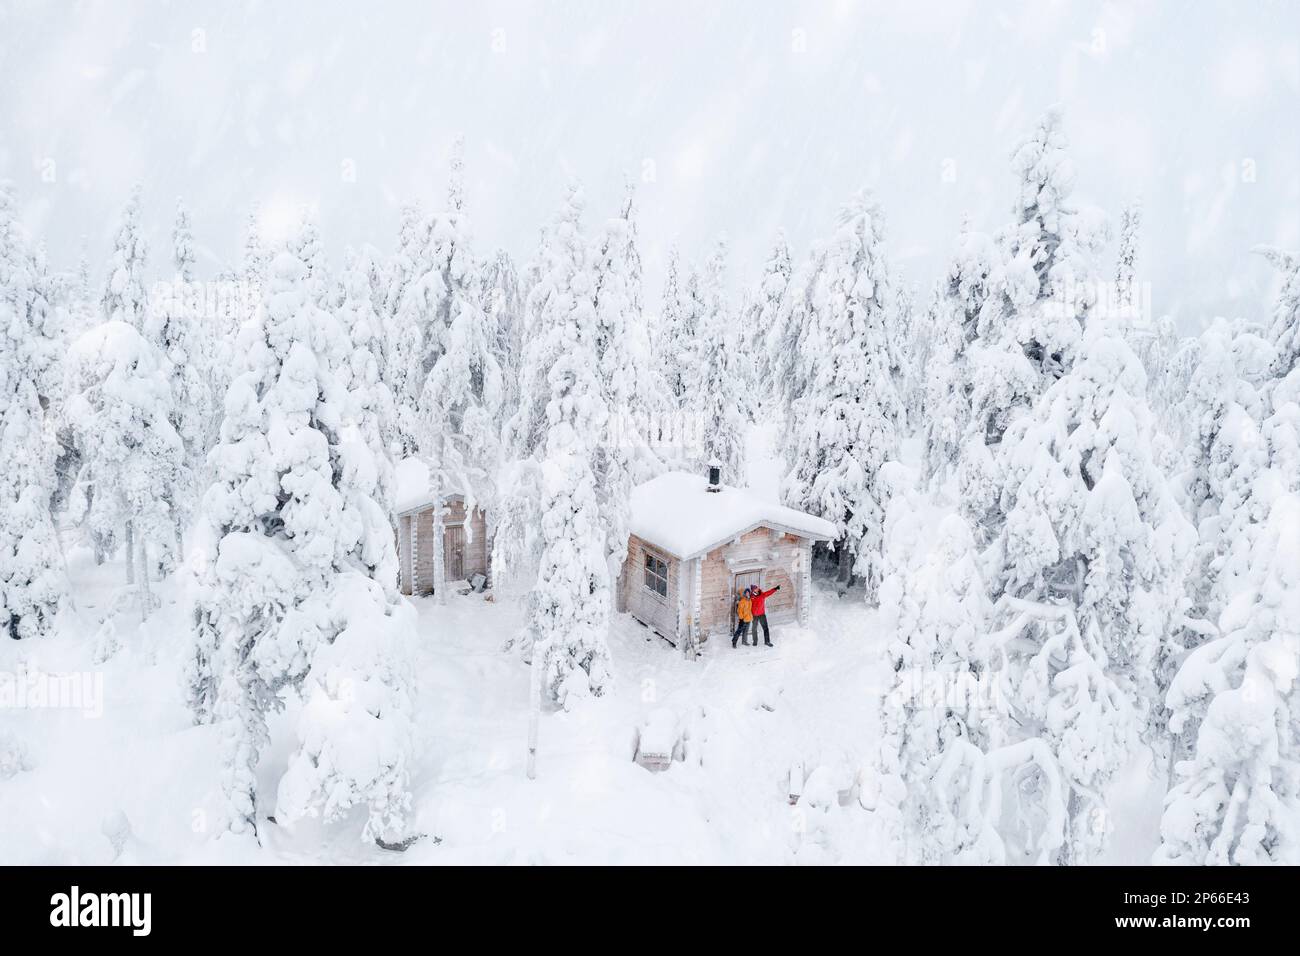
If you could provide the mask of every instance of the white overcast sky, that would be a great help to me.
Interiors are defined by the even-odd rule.
[[[268,230],[284,229],[301,203],[315,203],[334,262],[348,242],[393,248],[399,204],[409,196],[441,201],[450,146],[458,131],[466,136],[469,210],[481,253],[502,245],[523,262],[572,175],[587,185],[589,224],[613,213],[626,172],[638,178],[650,306],[656,307],[664,255],[671,242],[696,259],[718,232],[731,236],[736,281],[754,277],[777,226],[784,226],[798,256],[829,229],[839,205],[861,185],[875,189],[888,215],[891,247],[907,278],[927,289],[941,271],[964,212],[977,228],[995,229],[1007,219],[1012,187],[1006,159],[1014,142],[1051,102],[1063,104],[1082,196],[1114,214],[1136,194],[1146,203],[1141,277],[1150,282],[1155,311],[1174,313],[1189,332],[1215,314],[1264,315],[1275,285],[1269,266],[1248,250],[1258,242],[1300,247],[1300,1],[1255,0],[1231,3],[759,2],[426,3],[46,2],[0,0],[0,176],[16,182],[27,227],[46,238],[55,266],[70,265],[85,234],[97,267],[107,255],[119,208],[133,181],[143,180],[155,267],[162,273],[175,197],[187,197],[206,268],[213,271],[236,258],[242,219],[253,200],[261,201]]]

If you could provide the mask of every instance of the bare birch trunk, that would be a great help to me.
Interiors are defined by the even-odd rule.
[[[152,608],[152,600],[149,582],[149,568],[147,546],[145,538],[141,536],[139,544],[139,562],[141,621],[145,623]]]
[[[125,530],[126,581],[127,585],[135,584],[135,540],[133,522],[127,521]]]
[[[433,515],[433,570],[435,595],[438,605],[446,605],[445,554],[445,525],[443,500],[440,487],[434,496],[435,504]]]

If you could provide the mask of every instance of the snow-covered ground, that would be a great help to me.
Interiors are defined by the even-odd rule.
[[[732,647],[717,639],[706,644],[701,661],[690,661],[624,614],[616,618],[610,641],[618,680],[611,694],[542,720],[537,780],[525,779],[529,670],[501,645],[523,625],[519,603],[505,596],[451,595],[445,607],[428,598],[417,598],[419,744],[413,781],[417,829],[428,836],[400,855],[361,843],[362,816],[327,827],[311,821],[290,829],[263,823],[263,844],[211,837],[219,778],[220,733],[216,727],[193,727],[183,702],[181,675],[189,645],[193,579],[185,572],[156,587],[164,605],[141,628],[133,591],[123,591],[121,565],[95,566],[88,549],[69,548],[79,614],[48,641],[0,642],[0,666],[6,673],[87,674],[82,708],[28,708],[5,715],[8,746],[21,741],[25,769],[0,782],[0,863],[371,861],[385,863],[744,863],[840,860],[871,863],[890,859],[871,815],[856,804],[817,809],[789,804],[791,766],[847,787],[867,765],[874,745],[879,697],[887,686],[882,637],[873,626],[874,614],[860,601],[817,590],[809,628],[776,627],[773,648]],[[683,751],[667,772],[653,773],[634,762],[638,727],[665,709],[684,734]],[[775,494],[774,470],[762,431],[751,436],[751,477],[762,494]],[[288,756],[287,747],[271,750],[260,767],[263,793],[271,796]],[[273,738],[286,739],[293,706],[272,723]],[[118,648],[99,664],[114,642],[99,625],[111,620]]]
[[[882,859],[869,814],[854,805],[825,814],[788,805],[790,765],[862,768],[874,740],[877,705],[883,686],[881,640],[866,609],[819,590],[814,599],[812,628],[777,627],[773,649],[707,644],[702,661],[690,662],[626,616],[619,617],[610,640],[618,681],[611,696],[543,718],[536,781],[525,779],[528,672],[517,656],[501,652],[502,643],[523,623],[517,606],[454,594],[446,606],[419,597],[419,748],[414,783],[418,829],[429,837],[399,856],[360,843],[361,817],[332,826],[263,827],[264,849],[239,841],[212,841],[206,827],[218,781],[219,733],[213,727],[192,727],[182,701],[180,671],[187,634],[182,586],[161,589],[169,600],[144,629],[132,625],[133,605],[116,614],[121,649],[103,665],[94,664],[94,629],[40,643],[6,642],[0,647],[5,671],[25,665],[43,672],[88,672],[103,678],[102,716],[71,709],[29,709],[6,720],[26,748],[31,769],[0,783],[0,863],[100,863],[115,859],[112,837],[129,824],[123,863],[368,861],[390,863],[750,863],[834,859],[868,862]],[[636,729],[659,708],[671,709],[685,734],[685,759],[654,774],[634,762]],[[76,569],[87,619],[101,611],[121,569],[79,560]],[[288,753],[272,751],[262,765],[262,784],[270,795]],[[829,825],[835,837],[829,854],[809,841]]]
[[[220,763],[220,729],[193,726],[183,701],[181,675],[189,645],[194,579],[185,571],[156,588],[163,604],[141,628],[133,590],[123,591],[121,565],[95,566],[88,549],[69,548],[78,611],[58,636],[42,641],[0,642],[0,671],[84,675],[75,707],[18,709],[6,712],[0,748],[28,768],[0,781],[0,863],[352,862],[395,863],[890,863],[897,853],[883,824],[857,800],[877,743],[880,699],[892,679],[875,613],[854,593],[840,599],[828,585],[814,591],[810,627],[776,627],[772,649],[707,642],[701,660],[690,661],[624,614],[617,617],[610,638],[617,682],[609,695],[542,717],[537,779],[525,778],[529,669],[501,645],[524,624],[520,604],[506,595],[451,594],[446,605],[417,597],[418,747],[413,782],[417,830],[427,836],[402,855],[361,842],[362,812],[330,827],[311,820],[289,829],[264,821],[261,848],[248,840],[212,839]],[[1147,755],[1139,755],[1115,789],[1116,833],[1106,862],[1147,862],[1154,847],[1163,781],[1151,780]],[[638,729],[651,719],[676,722],[683,738],[678,758],[666,772],[654,773],[634,762]],[[262,793],[270,799],[287,760],[293,706],[272,720],[273,739],[287,742],[269,751],[260,768]],[[751,433],[750,483],[759,494],[776,495],[776,467],[768,452],[771,426]],[[789,803],[792,766],[808,781],[799,804]]]

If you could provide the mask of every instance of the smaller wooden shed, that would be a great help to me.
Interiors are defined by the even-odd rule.
[[[396,471],[397,540],[400,572],[400,588],[403,594],[431,594],[435,588],[434,551],[434,519],[435,497],[426,463],[418,459],[410,458],[399,462]],[[490,585],[491,571],[486,514],[477,507],[467,516],[465,499],[462,493],[443,490],[443,542],[444,574],[449,586],[470,580],[477,574],[483,574]]]
[[[795,620],[806,625],[809,605],[812,543],[834,538],[836,528],[824,519],[782,506],[745,489],[710,483],[706,476],[672,471],[635,488],[632,495],[628,552],[617,586],[618,607],[677,645],[682,640],[702,642],[715,633],[730,632],[734,626],[735,593],[750,585],[782,588],[767,601],[767,615],[772,624]]]

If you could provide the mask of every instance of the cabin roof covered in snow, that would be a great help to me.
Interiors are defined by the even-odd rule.
[[[404,514],[433,505],[434,497],[427,462],[417,458],[405,458],[395,465],[395,506],[398,514]],[[458,488],[444,488],[443,493],[444,500],[449,500],[462,497]]]
[[[690,559],[711,550],[733,538],[757,527],[768,527],[815,540],[832,540],[836,535],[836,527],[824,519],[763,499],[749,490],[723,485],[721,492],[709,493],[705,476],[677,471],[666,473],[633,489],[629,529],[632,534],[680,559]]]

